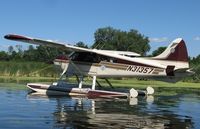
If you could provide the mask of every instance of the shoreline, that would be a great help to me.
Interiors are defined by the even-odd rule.
[[[119,88],[145,88],[148,86],[154,87],[155,88],[159,88],[161,87],[166,88],[170,88],[174,87],[179,88],[200,88],[200,83],[188,82],[184,82],[180,81],[176,83],[170,83],[158,81],[150,80],[145,80],[147,81],[142,80],[138,80],[135,78],[129,78],[127,79],[109,79],[109,80],[114,87]],[[48,83],[55,82],[60,78],[50,77],[18,77],[4,76],[0,76],[0,84],[8,83],[11,84],[21,84],[26,85],[26,83],[31,83],[29,82],[37,83],[35,82]],[[104,79],[98,79],[98,81],[101,85],[106,87],[109,86]],[[92,83],[92,82],[91,78],[85,78],[84,80],[84,84],[87,85],[91,85]],[[68,82],[72,83],[76,83],[76,79],[74,78],[70,78],[69,77]]]

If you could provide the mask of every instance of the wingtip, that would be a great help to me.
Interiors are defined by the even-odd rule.
[[[10,38],[10,34],[8,34],[4,36],[5,39],[9,39]]]
[[[31,40],[31,38],[19,35],[13,34],[8,34],[4,36],[5,39],[12,40]]]

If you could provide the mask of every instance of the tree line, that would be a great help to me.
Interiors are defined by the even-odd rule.
[[[52,48],[44,46],[38,46],[34,47],[33,45],[29,45],[28,49],[27,50],[23,50],[21,45],[17,45],[15,46],[10,46],[9,45],[7,53],[6,51],[1,51],[0,54],[0,60],[9,61],[30,61],[43,62],[50,63],[59,55],[64,54],[64,52],[58,49],[54,48]]]
[[[124,31],[110,27],[106,27],[104,28],[100,28],[95,31],[94,36],[95,39],[93,45],[89,46],[85,43],[81,41],[76,43],[75,46],[83,47],[88,48],[102,49],[111,50],[126,51],[130,51],[138,53],[142,55],[143,56],[154,56],[158,55],[163,52],[166,48],[165,46],[161,47],[160,46],[157,50],[153,51],[151,55],[147,55],[147,53],[150,49],[149,40],[147,36],[145,36],[137,31],[138,30],[131,29],[128,31]],[[37,46],[35,47],[31,45],[25,50],[23,50],[21,45],[17,45],[15,46],[9,46],[7,51],[0,51],[0,60],[3,61],[33,61],[40,62],[53,63],[53,61],[57,56],[62,55],[66,55],[70,53],[69,51],[65,51],[45,46]],[[196,57],[189,58],[190,65],[196,73],[192,77],[191,75],[190,80],[196,80],[200,81],[200,54]]]

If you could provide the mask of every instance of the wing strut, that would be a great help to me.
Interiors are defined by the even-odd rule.
[[[105,79],[106,81],[113,90],[114,88],[110,82],[106,77]]]

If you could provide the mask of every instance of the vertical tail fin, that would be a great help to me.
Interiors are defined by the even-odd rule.
[[[173,41],[172,42],[166,49],[164,52],[159,55],[153,58],[156,59],[164,60],[179,61],[188,62],[188,54],[186,46],[184,40],[182,38],[178,38]]]

